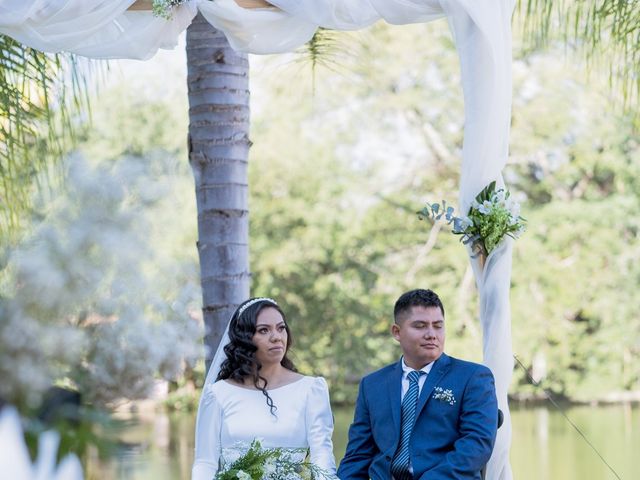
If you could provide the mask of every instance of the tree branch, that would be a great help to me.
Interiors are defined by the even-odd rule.
[[[405,283],[409,285],[413,284],[417,273],[423,265],[425,259],[435,246],[438,234],[442,227],[442,222],[435,221],[431,229],[427,241],[422,246],[419,251],[412,266],[406,274],[405,277]]]

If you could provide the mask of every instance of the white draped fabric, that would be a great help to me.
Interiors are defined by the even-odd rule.
[[[171,22],[157,17],[146,11],[127,10],[136,0],[0,0],[0,32],[36,49],[47,52],[60,52],[65,51],[92,58],[111,59],[120,58],[147,59],[153,56],[159,48],[173,48],[177,43],[178,37],[189,25],[198,11],[194,2],[189,2],[175,9]]]
[[[126,11],[135,0],[0,0],[0,32],[38,49],[51,52],[66,51],[94,58],[149,58],[160,48],[172,47],[198,10],[214,26],[224,31],[232,46],[238,50],[260,54],[290,51],[309,40],[319,26],[333,29],[348,30],[361,28],[381,19],[396,24],[425,22],[444,17],[448,19],[459,54],[465,103],[465,126],[460,187],[460,211],[465,212],[478,192],[493,180],[502,181],[501,172],[507,160],[511,101],[511,35],[510,22],[515,0],[268,0],[278,8],[243,9],[232,0],[193,0],[175,9],[172,20],[157,19],[150,12]],[[480,316],[484,334],[483,341],[484,362],[494,371],[500,408],[505,413],[505,422],[499,432],[494,454],[489,464],[487,479],[506,480],[512,477],[508,460],[511,430],[507,399],[513,364],[511,346],[509,292],[511,265],[511,242],[507,241],[489,256],[483,269],[473,257],[472,262],[480,295]]]
[[[57,458],[60,435],[54,431],[47,431],[40,434],[38,440],[38,452],[36,460],[33,464],[25,441],[20,417],[17,411],[12,407],[6,407],[0,410],[0,470],[3,474],[3,478],[15,480],[82,480],[83,476],[81,463],[75,455],[69,454],[58,463]]]

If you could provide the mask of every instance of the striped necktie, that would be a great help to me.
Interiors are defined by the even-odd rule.
[[[426,373],[422,371],[412,371],[408,373],[409,387],[403,399],[401,407],[401,425],[400,442],[397,450],[391,463],[391,471],[395,480],[411,480],[412,476],[409,470],[410,458],[410,440],[415,421],[417,402],[419,394],[419,381],[420,376]]]

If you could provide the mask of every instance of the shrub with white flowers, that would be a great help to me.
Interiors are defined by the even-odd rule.
[[[158,378],[175,379],[201,356],[202,323],[195,318],[199,312],[199,288],[196,275],[183,280],[175,263],[168,266],[169,272],[162,271],[162,260],[150,247],[151,226],[145,214],[162,195],[157,181],[146,176],[137,159],[121,160],[112,168],[93,168],[79,158],[70,160],[64,192],[51,202],[46,217],[34,227],[30,236],[10,253],[8,265],[2,273],[4,286],[0,298],[0,396],[11,403],[37,405],[43,392],[58,380],[76,387],[88,401],[102,405],[120,398],[134,399],[147,397]]]

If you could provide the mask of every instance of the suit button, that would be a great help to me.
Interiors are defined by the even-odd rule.
[[[391,461],[391,457],[387,455],[385,458],[387,461]]]

